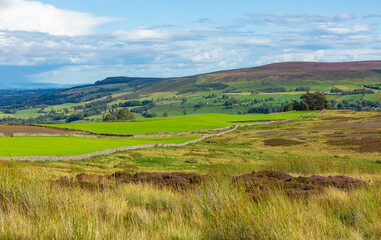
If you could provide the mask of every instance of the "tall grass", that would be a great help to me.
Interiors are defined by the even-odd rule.
[[[203,239],[379,239],[381,235],[381,185],[374,185],[349,192],[345,192],[331,188],[321,194],[303,198],[291,198],[276,190],[254,200],[239,186],[233,186],[222,177],[196,189],[183,193],[141,185],[121,185],[113,184],[109,187],[88,189],[75,186],[62,186],[38,180],[38,176],[33,177],[20,175],[19,171],[11,166],[0,168],[0,239]]]

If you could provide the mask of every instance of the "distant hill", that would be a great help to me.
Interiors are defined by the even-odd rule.
[[[6,82],[4,83],[0,82],[0,91],[5,90],[21,90],[19,91],[27,90],[46,89],[65,89],[76,86],[77,85],[71,84],[63,84],[45,83],[25,82],[12,83]]]
[[[261,79],[272,78],[275,84],[280,79],[288,80],[284,82],[302,83],[299,81],[304,78],[319,78],[319,80],[330,81],[328,80],[339,81],[343,79],[353,79],[369,77],[380,77],[377,75],[381,74],[381,61],[364,61],[360,62],[343,62],[333,63],[311,62],[291,62],[277,63],[256,67],[223,71],[202,75],[209,81],[227,82],[234,81],[238,79]]]
[[[232,84],[236,87],[244,87],[239,84],[240,81],[244,86],[248,84],[253,87],[285,85],[306,84],[334,83],[349,82],[360,82],[369,79],[381,79],[381,61],[365,61],[361,62],[349,62],[331,63],[309,62],[291,62],[277,63],[256,67],[221,71],[198,75],[191,77],[169,79],[158,84],[164,85],[166,82],[171,89],[171,82],[185,82],[190,81],[200,85],[214,83]]]
[[[109,77],[103,80],[95,82],[95,85],[99,85],[116,84],[125,83],[132,87],[141,86],[147,85],[162,81],[164,79],[162,78],[150,78],[130,77],[125,77],[121,76],[119,77]]]
[[[63,90],[52,97],[45,96],[40,100],[53,99],[60,100],[60,103],[67,101],[72,102],[79,102],[105,96],[109,94],[128,92],[140,95],[142,94],[147,95],[159,92],[175,92],[179,94],[200,92],[212,90],[235,89],[239,90],[256,89],[262,89],[271,86],[304,85],[325,84],[329,83],[333,84],[350,83],[364,83],[368,81],[373,81],[381,80],[381,61],[363,61],[361,62],[343,62],[333,63],[311,62],[289,62],[277,63],[256,67],[221,71],[191,76],[170,78],[159,78],[119,77],[109,77],[94,84],[75,87]]]
[[[96,116],[100,119],[104,114],[124,105],[125,101],[134,100],[172,101],[182,97],[187,101],[186,105],[174,107],[163,105],[154,105],[150,107],[141,107],[135,111],[144,116],[155,116],[151,114],[188,114],[216,112],[221,113],[247,113],[251,107],[251,112],[262,111],[262,105],[275,111],[282,109],[282,104],[298,99],[303,92],[310,91],[321,91],[330,95],[329,99],[335,107],[340,101],[342,108],[358,109],[380,109],[376,102],[380,102],[381,96],[381,61],[363,61],[361,62],[343,62],[333,63],[311,62],[289,62],[277,63],[256,67],[227,70],[182,77],[165,78],[143,77],[127,77],[123,76],[111,77],[97,81],[93,84],[84,85],[51,92],[40,91],[36,95],[29,97],[18,96],[15,100],[9,95],[2,97],[0,92],[0,112],[13,112],[20,109],[35,109],[70,103],[76,104],[75,108],[71,108],[68,114],[79,113],[89,117]],[[258,94],[279,93],[274,95],[260,96],[253,96]],[[102,99],[97,103],[89,103]],[[230,98],[230,103],[226,101]]]

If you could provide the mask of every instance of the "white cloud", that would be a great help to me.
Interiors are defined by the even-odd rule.
[[[351,20],[355,18],[354,16],[348,13],[342,13],[338,14],[335,18],[335,20],[340,21],[346,21]]]
[[[352,30],[354,33],[365,32],[369,32],[370,30],[370,29],[369,25],[365,24],[355,24],[352,29]]]
[[[237,23],[245,25],[246,24],[252,24],[262,26],[277,26],[290,27],[294,27],[298,28],[302,26],[306,26],[318,24],[324,24],[342,22],[349,21],[355,19],[355,16],[348,13],[342,13],[335,15],[321,15],[299,14],[289,15],[273,14],[253,13],[255,14],[250,14],[247,18],[237,19],[236,20]]]
[[[48,33],[52,35],[66,35],[70,36],[88,34],[92,31],[92,29],[101,24],[115,20],[115,19],[108,17],[95,17],[87,13],[78,12],[60,9],[57,8],[52,5],[46,4],[36,1],[14,0],[0,0],[0,30],[18,30],[34,32],[41,32]]]
[[[116,31],[113,35],[121,40],[126,41],[151,41],[162,40],[166,38],[166,35],[158,30],[150,29],[138,29],[140,30],[129,31],[131,32],[125,31]]]
[[[266,21],[274,23],[275,25],[290,24],[293,28],[266,27],[266,31],[261,32],[261,27],[255,28],[236,28],[231,26],[223,27],[172,28],[148,27],[117,31],[112,34],[94,34],[77,36],[74,32],[85,33],[91,30],[90,24],[83,30],[68,29],[66,34],[75,36],[60,36],[44,33],[40,30],[46,26],[40,26],[39,32],[31,32],[25,27],[24,31],[0,30],[0,65],[35,66],[49,66],[50,71],[31,76],[31,80],[38,82],[73,83],[82,83],[93,82],[108,76],[154,76],[168,77],[189,75],[220,70],[228,68],[248,67],[272,62],[291,61],[341,61],[375,59],[379,59],[381,55],[379,44],[381,37],[379,30],[368,22],[362,21],[351,21],[356,18],[352,15],[340,14],[328,16],[316,15],[277,16],[260,15],[265,18],[262,22],[264,27]],[[55,8],[49,5],[21,0],[0,0],[0,19],[5,19],[1,12],[11,12],[13,3],[33,3],[39,6]],[[53,66],[59,67],[51,72]],[[7,17],[8,25],[11,19]],[[91,15],[84,14],[92,19]],[[59,11],[68,12],[63,10],[55,9]],[[26,16],[32,17],[33,13]],[[53,18],[53,23],[58,18]]]
[[[271,45],[271,41],[267,39],[249,39],[242,42],[245,44],[252,45]]]
[[[365,32],[369,32],[370,30],[370,29],[369,25],[365,24],[354,24],[353,26],[349,26],[332,24],[326,24],[328,25],[323,25],[319,26],[320,29],[331,33],[338,34],[351,34]]]

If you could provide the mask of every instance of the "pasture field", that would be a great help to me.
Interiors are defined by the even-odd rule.
[[[37,108],[33,108],[35,109],[29,109],[17,111],[14,115],[15,115],[15,117],[22,119],[26,119],[32,117],[36,117],[44,115],[44,113],[39,113],[37,112],[41,109]],[[46,109],[46,111],[50,111],[50,109]]]
[[[22,162],[0,161],[0,239],[42,238],[47,239],[301,239],[381,239],[381,114],[368,112],[328,111],[321,114],[312,115],[300,120],[240,128],[234,132],[180,148],[157,148],[124,152],[78,161],[40,162]],[[316,192],[303,195],[290,195],[278,187],[262,192],[261,185],[249,191],[245,186],[230,181],[225,177],[271,169],[283,171],[295,177],[317,175],[328,176],[343,175],[363,180],[365,184],[357,188],[342,189],[330,186]],[[126,183],[100,177],[122,171],[144,177],[143,172],[164,173],[173,172],[206,174],[210,180],[193,188],[181,190],[167,186],[131,182]],[[259,195],[251,194],[257,190]],[[182,178],[167,178],[174,180]]]
[[[130,122],[113,122],[103,123],[105,122],[91,123],[65,124],[50,124],[44,126],[49,126],[82,130],[98,133],[117,134],[144,134],[162,132],[183,132],[195,130],[217,128],[238,124],[244,124],[244,122],[239,123],[235,121],[248,121],[269,120],[273,120],[295,118],[299,118],[301,115],[311,113],[309,112],[286,112],[288,113],[266,114],[253,114],[241,115],[219,114],[212,114],[192,115],[173,117],[142,119]]]
[[[78,155],[103,150],[127,146],[164,143],[181,143],[195,139],[197,136],[184,136],[180,137],[145,138],[99,138],[94,139],[75,137],[4,137],[0,138],[0,156],[16,157],[17,156],[55,156]]]

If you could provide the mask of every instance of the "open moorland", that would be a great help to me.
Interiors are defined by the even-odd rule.
[[[37,238],[66,239],[313,239],[381,239],[381,113],[342,111],[326,111],[290,121],[242,127],[223,135],[209,138],[197,143],[181,147],[155,148],[128,151],[76,161],[60,161],[30,162],[0,161],[0,238],[11,239]]]

